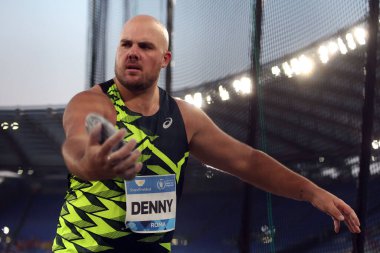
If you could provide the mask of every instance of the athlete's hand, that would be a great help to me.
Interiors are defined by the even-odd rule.
[[[358,218],[354,210],[342,200],[330,193],[320,188],[318,188],[311,201],[312,205],[324,212],[332,217],[334,225],[334,230],[337,234],[340,229],[340,222],[345,222],[350,232],[355,233],[361,233],[360,227],[360,223]]]
[[[116,151],[112,152],[112,148],[121,141],[122,141],[126,133],[125,129],[118,130],[102,144],[99,144],[98,140],[101,133],[101,126],[99,123],[89,134],[89,138],[82,158],[79,162],[82,169],[85,170],[86,180],[101,180],[114,178],[118,176],[127,180],[133,179],[142,168],[142,164],[136,161],[140,155],[139,151],[134,149],[136,145],[136,141],[132,140],[124,144],[123,147]]]

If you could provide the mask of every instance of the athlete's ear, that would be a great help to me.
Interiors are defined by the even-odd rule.
[[[170,51],[166,51],[162,60],[161,68],[163,68],[167,67],[167,66],[169,63],[171,59],[171,55],[172,56]]]

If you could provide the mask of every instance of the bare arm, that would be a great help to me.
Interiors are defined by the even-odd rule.
[[[95,88],[78,94],[70,101],[65,110],[63,118],[63,124],[66,136],[66,139],[63,144],[62,150],[63,157],[68,168],[71,173],[85,180],[97,180],[113,178],[119,176],[128,179],[133,178],[141,168],[141,164],[136,162],[139,155],[138,151],[132,151],[135,146],[135,141],[131,141],[116,152],[111,152],[113,146],[125,137],[125,130],[120,130],[101,145],[98,143],[101,127],[97,126],[89,135],[85,128],[85,119],[89,112],[96,112],[115,124],[116,120],[116,114],[109,99]]]
[[[299,200],[308,201],[317,208],[331,216],[334,221],[334,228],[337,233],[340,227],[340,221],[345,221],[351,232],[360,232],[359,221],[354,211],[343,201],[332,194],[319,187],[309,180],[302,176],[292,171],[271,157],[264,153],[236,140],[225,133],[217,127],[205,113],[183,101],[178,101],[185,122],[191,153],[202,162],[234,175],[256,187],[271,193],[281,196]]]

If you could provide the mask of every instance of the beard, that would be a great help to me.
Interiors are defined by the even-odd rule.
[[[141,80],[137,81],[128,81],[128,79],[124,74],[122,70],[120,70],[118,71],[115,67],[115,75],[120,84],[127,89],[132,92],[140,92],[146,90],[151,87],[155,84],[156,80],[158,80],[158,75],[156,78],[152,77],[153,78],[141,78]]]

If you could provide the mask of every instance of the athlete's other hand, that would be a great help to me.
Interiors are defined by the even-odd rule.
[[[360,222],[354,210],[347,204],[345,202],[334,195],[320,188],[316,192],[311,200],[312,205],[319,209],[327,214],[332,217],[334,225],[334,230],[337,234],[340,230],[340,223],[345,222],[350,232],[355,233],[361,233],[360,226]]]

